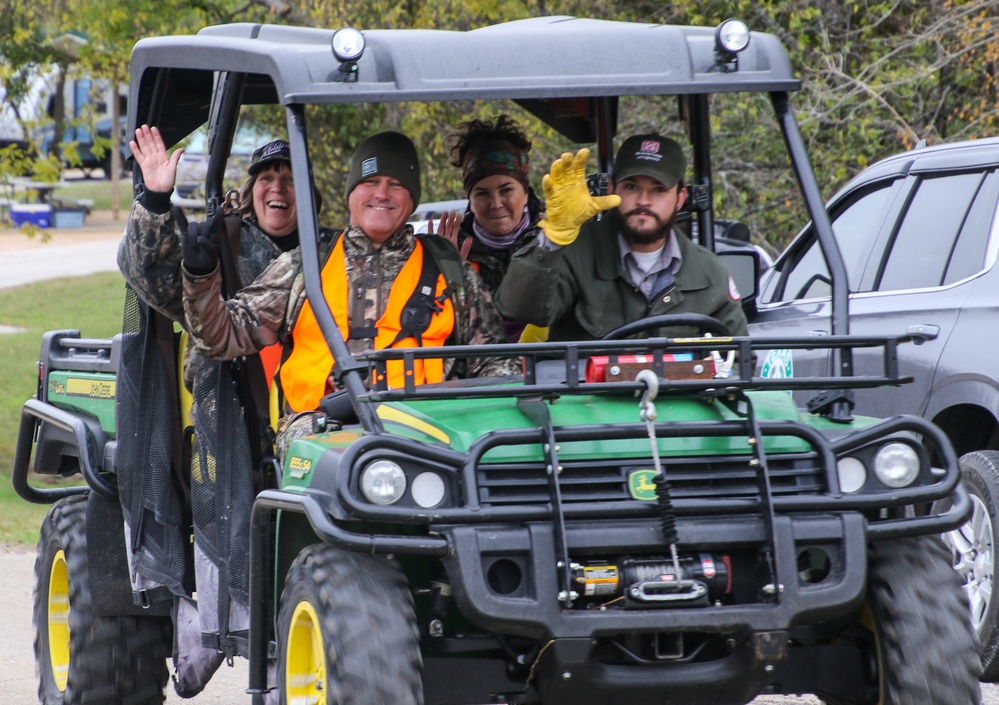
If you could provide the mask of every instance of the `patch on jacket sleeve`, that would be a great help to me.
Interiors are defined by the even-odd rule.
[[[741,295],[731,275],[728,279],[728,287],[730,296],[733,301],[738,301],[741,299]]]

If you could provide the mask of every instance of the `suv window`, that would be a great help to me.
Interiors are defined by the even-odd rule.
[[[955,266],[954,272],[966,271],[968,263],[966,250],[962,250],[963,262],[954,261],[959,233],[969,233],[963,226],[970,218],[971,205],[982,181],[982,173],[976,172],[923,179],[918,185],[895,235],[876,288],[881,291],[888,291],[940,286],[943,282],[952,262]]]
[[[839,205],[831,215],[833,232],[841,250],[848,276],[849,287],[852,292],[856,290],[867,259],[867,254],[891,200],[897,179],[880,183]],[[769,281],[776,284],[771,291],[765,289],[762,293],[761,300],[766,303],[787,300],[830,296],[829,271],[812,227],[808,238],[804,239],[800,255],[784,261],[781,275]]]
[[[999,173],[989,172],[982,184],[964,223],[945,275],[943,284],[950,284],[982,271],[985,267],[985,259],[989,238],[999,202]]]

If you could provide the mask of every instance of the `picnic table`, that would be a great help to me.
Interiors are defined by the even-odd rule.
[[[68,185],[63,181],[52,183],[24,178],[15,178],[8,181],[12,198],[3,200],[12,221],[19,226],[29,223],[41,227],[82,227],[86,215],[90,213],[94,201],[87,199],[78,199],[52,195],[55,190]]]
[[[10,182],[13,187],[15,196],[18,192],[28,193],[29,192],[35,192],[36,202],[45,204],[49,203],[53,192],[55,189],[67,186],[65,182],[52,183],[19,178],[13,178]]]

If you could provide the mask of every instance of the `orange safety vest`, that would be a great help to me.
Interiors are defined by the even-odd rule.
[[[279,378],[286,403],[294,411],[315,409],[327,391],[327,381],[333,368],[334,360],[316,319],[311,303],[307,299],[291,331],[292,346],[290,354],[280,367]],[[425,254],[422,244],[417,240],[414,251],[397,276],[391,288],[386,309],[376,324],[377,332],[373,347],[377,351],[390,346],[402,329],[401,316],[419,282]],[[340,237],[321,273],[322,285],[336,323],[345,341],[349,338],[348,304],[349,298],[343,241]],[[428,327],[421,334],[423,346],[442,346],[455,327],[454,309],[450,297],[442,296],[448,286],[444,276],[438,273],[435,296],[443,299],[440,311],[433,314]],[[414,359],[413,371],[415,384],[438,382],[443,380],[443,359]],[[401,359],[387,362],[388,387],[399,388],[405,386],[405,369]],[[421,344],[413,337],[405,337],[392,347],[417,347]]]

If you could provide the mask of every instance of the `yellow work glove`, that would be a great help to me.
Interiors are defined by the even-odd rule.
[[[521,334],[518,342],[525,343],[546,342],[548,338],[549,328],[537,326],[533,324],[527,324]]]
[[[574,241],[578,235],[580,226],[599,212],[615,207],[621,203],[618,195],[592,196],[586,184],[585,169],[590,150],[583,148],[574,155],[568,151],[553,163],[549,174],[545,175],[542,183],[546,201],[546,218],[538,222],[548,239],[559,245],[567,245]]]

